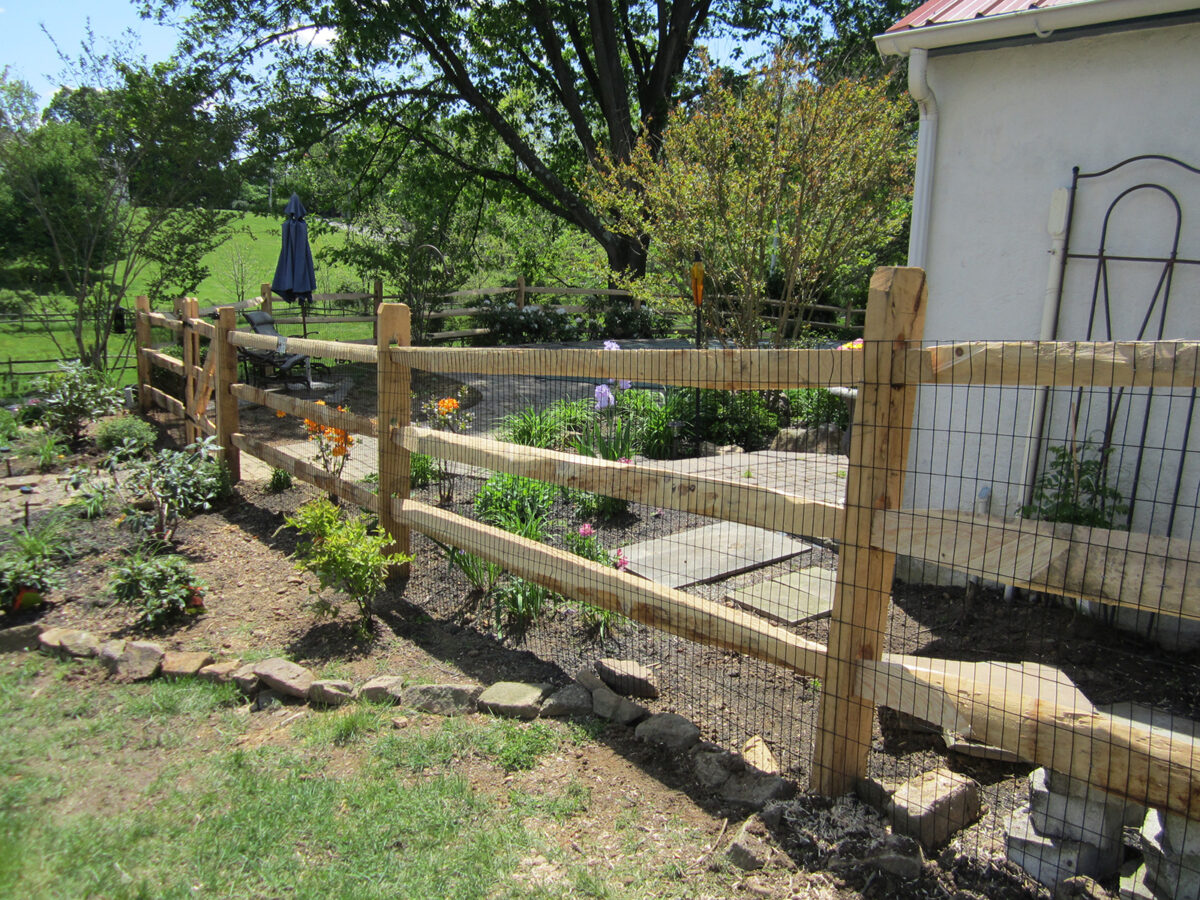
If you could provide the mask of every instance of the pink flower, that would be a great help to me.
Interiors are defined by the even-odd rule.
[[[579,527],[579,535],[586,538],[591,537],[595,534],[595,528],[590,524],[586,523]]]
[[[615,566],[618,571],[624,571],[629,564],[629,560],[623,555],[623,550],[619,548],[616,552]]]
[[[628,464],[632,464],[632,458],[622,457],[617,460],[621,463]]]

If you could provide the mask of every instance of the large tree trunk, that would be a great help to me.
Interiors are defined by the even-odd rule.
[[[614,273],[622,272],[639,278],[645,274],[647,259],[647,250],[645,244],[640,240],[620,235],[610,234],[604,244],[610,270]]]

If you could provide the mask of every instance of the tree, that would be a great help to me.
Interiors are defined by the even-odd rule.
[[[648,242],[655,278],[635,287],[643,291],[666,290],[666,284],[685,278],[696,251],[702,253],[712,294],[726,299],[708,305],[711,328],[742,346],[755,347],[761,336],[769,284],[780,291],[775,343],[786,341],[806,306],[822,298],[839,266],[883,247],[903,222],[903,203],[910,181],[912,150],[904,135],[905,102],[888,99],[883,81],[858,78],[823,82],[803,60],[783,53],[737,88],[720,73],[713,73],[699,102],[672,115],[657,152],[643,139],[626,160],[604,159],[588,193],[596,207],[609,210],[611,227]],[[671,292],[685,293],[679,282]]]
[[[215,84],[205,72],[163,64],[152,67],[100,58],[112,83],[59,91],[40,125],[27,118],[9,130],[0,145],[0,179],[10,192],[23,243],[19,248],[40,291],[33,310],[59,344],[51,318],[67,313],[77,358],[96,369],[104,369],[115,309],[123,303],[132,283],[145,272],[151,273],[150,293],[160,299],[193,290],[207,273],[199,260],[223,240],[224,229],[233,216],[216,211],[213,204],[231,191],[230,165],[240,132],[237,116],[215,101]],[[17,119],[11,103],[5,120]]]
[[[790,29],[808,5],[800,0],[527,0],[460,4],[437,0],[300,0],[270,5],[221,0],[153,0],[160,17],[185,6],[192,10],[186,47],[207,63],[249,71],[248,59],[270,47],[275,55],[274,80],[257,86],[263,104],[262,140],[305,148],[356,120],[378,123],[375,166],[385,172],[411,145],[514,193],[589,234],[603,248],[612,271],[642,272],[645,264],[645,242],[611,226],[574,186],[587,167],[603,157],[624,163],[640,141],[654,153],[670,110],[694,88],[689,66],[697,46],[716,34],[768,38]],[[498,138],[506,154],[500,159],[475,152],[481,136]]]

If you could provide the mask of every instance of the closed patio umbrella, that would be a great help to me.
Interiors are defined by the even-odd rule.
[[[316,285],[313,259],[308,239],[308,230],[304,218],[307,212],[297,194],[293,193],[285,209],[285,219],[282,225],[282,245],[275,275],[271,285],[272,290],[286,301],[299,303],[302,312],[303,334],[307,336],[307,313]]]

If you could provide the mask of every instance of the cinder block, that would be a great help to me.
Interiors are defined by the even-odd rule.
[[[1165,842],[1167,836],[1163,814],[1156,810],[1149,810],[1140,832],[1140,843],[1145,863],[1145,883],[1155,893],[1163,897],[1180,898],[1200,898],[1200,856],[1176,854]]]
[[[928,852],[942,846],[953,834],[975,821],[980,815],[979,786],[974,780],[941,767],[900,784],[893,793],[887,808],[887,813],[895,832],[917,839]]]
[[[1047,769],[1045,773],[1045,784],[1051,792],[1084,799],[1089,802],[1103,802],[1122,808],[1122,826],[1135,828],[1140,827],[1148,809],[1142,804],[1113,795],[1085,781],[1073,778],[1063,773]]]
[[[1020,866],[1033,878],[1050,889],[1055,890],[1060,882],[1075,875],[1085,875],[1097,879],[1107,878],[1119,869],[1123,849],[1118,847],[1116,851],[1102,852],[1099,847],[1082,842],[1056,838],[1038,833],[1029,817],[1029,807],[1022,807],[1012,814],[1007,823],[1006,847],[1008,859]]]
[[[1119,884],[1119,891],[1120,900],[1168,900],[1168,898],[1158,898],[1147,885],[1145,880],[1146,874],[1146,867],[1141,864],[1131,875],[1121,877]]]
[[[1116,850],[1122,842],[1126,804],[1099,790],[1088,790],[1086,783],[1080,792],[1064,793],[1051,788],[1046,768],[1039,768],[1030,773],[1030,818],[1039,834],[1091,844],[1106,852]]]

